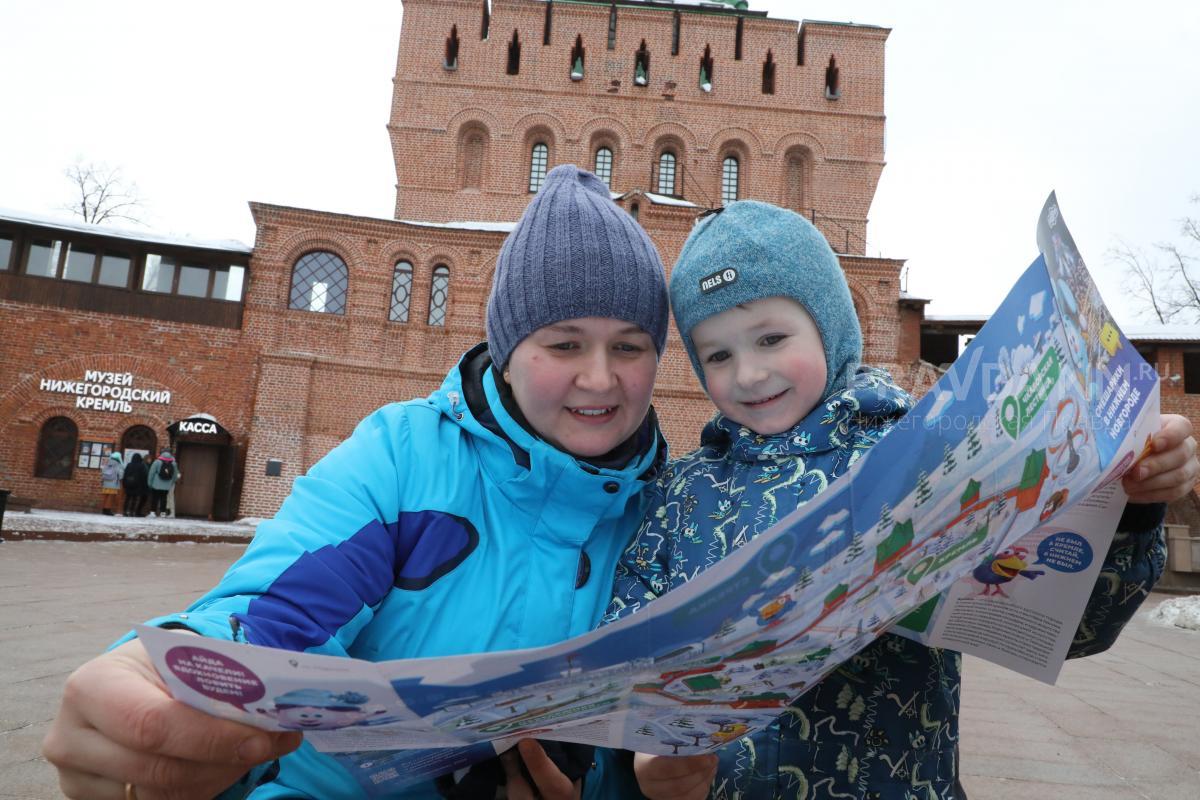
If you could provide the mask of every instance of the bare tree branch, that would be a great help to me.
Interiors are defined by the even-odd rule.
[[[110,168],[90,162],[77,163],[63,171],[78,198],[62,208],[80,216],[85,222],[95,224],[119,220],[142,223],[138,213],[142,208],[142,202],[135,183],[125,183],[118,168]]]
[[[1143,252],[1135,250],[1123,241],[1118,240],[1118,245],[1110,248],[1108,252],[1110,257],[1124,265],[1126,273],[1124,283],[1125,287],[1134,298],[1149,306],[1160,323],[1165,324],[1169,321],[1171,314],[1161,295],[1160,285],[1163,281],[1162,270],[1158,264],[1148,259]]]
[[[1171,257],[1174,262],[1173,267],[1175,282],[1177,289],[1173,304],[1187,316],[1192,317],[1192,321],[1200,321],[1200,283],[1188,273],[1188,262],[1196,260],[1184,254],[1178,247],[1171,245],[1159,245],[1160,249]]]
[[[1109,257],[1124,266],[1124,287],[1162,324],[1174,321],[1200,322],[1200,278],[1194,275],[1193,270],[1200,257],[1200,217],[1189,216],[1179,220],[1182,243],[1157,243],[1153,247],[1165,256],[1165,260],[1154,257],[1119,240],[1117,245],[1108,250]],[[1191,203],[1200,204],[1200,193],[1191,197]]]

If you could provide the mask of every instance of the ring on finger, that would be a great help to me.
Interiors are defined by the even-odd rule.
[[[137,790],[135,785],[129,781],[124,784],[124,800],[138,800]]]

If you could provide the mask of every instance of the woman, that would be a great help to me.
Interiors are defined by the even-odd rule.
[[[142,516],[147,490],[148,468],[140,453],[134,453],[124,472],[122,483],[125,493],[123,516]]]
[[[592,629],[611,596],[611,576],[621,549],[641,517],[641,490],[665,458],[665,446],[648,403],[668,324],[663,266],[646,232],[611,201],[604,183],[570,165],[552,170],[500,252],[487,313],[488,344],[471,349],[430,397],[385,407],[364,419],[352,436],[299,479],[275,518],[262,524],[246,553],[218,585],[186,613],[160,618],[151,623],[227,639],[377,660],[488,651],[548,644]],[[237,781],[250,766],[281,756],[299,743],[294,734],[269,734],[170,703],[139,642],[130,640],[83,666],[69,679],[60,712],[44,744],[45,756],[58,767],[64,793],[71,797],[131,797],[137,790],[209,798]],[[254,791],[254,797],[361,797],[357,783],[335,762],[304,745],[280,761],[278,778]],[[520,748],[534,781],[544,797],[572,796],[577,791],[532,742]],[[403,797],[438,797],[429,783],[404,793]]]
[[[102,513],[109,516],[113,516],[117,507],[122,475],[124,467],[120,452],[112,451],[108,455],[101,467],[101,487]]]

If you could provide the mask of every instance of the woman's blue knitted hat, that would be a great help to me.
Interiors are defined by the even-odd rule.
[[[492,289],[487,306],[486,325],[489,351],[495,365],[506,366],[514,348],[534,330],[567,319],[604,316],[637,324],[652,337],[657,352],[662,355],[669,317],[664,266],[653,242],[637,222],[611,200],[608,187],[597,177],[573,165],[560,165],[549,172],[540,190],[504,243],[498,257]]]
[[[821,233],[803,216],[761,201],[737,201],[697,223],[684,245],[670,278],[670,301],[675,320],[694,369],[703,384],[704,377],[690,333],[703,320],[744,303],[775,296],[794,298],[810,313],[820,332],[826,357],[827,377],[823,398],[846,387],[862,359],[862,334],[846,280],[837,258]]]

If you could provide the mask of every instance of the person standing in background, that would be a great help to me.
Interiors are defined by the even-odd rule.
[[[109,516],[113,516],[118,505],[118,496],[124,469],[124,465],[119,451],[113,451],[108,454],[101,467],[101,487],[102,513]]]
[[[175,487],[182,479],[182,473],[179,467],[179,461],[175,462],[175,479],[167,493],[166,500],[166,514],[171,518],[176,518],[175,491]]]
[[[144,512],[145,499],[148,489],[147,483],[148,475],[148,468],[140,453],[134,453],[125,469],[122,482],[125,492],[123,511],[123,516],[141,516]]]
[[[178,479],[178,466],[169,448],[164,448],[158,458],[150,465],[148,475],[148,483],[151,499],[151,511],[155,516],[166,515],[166,509],[167,495]]]

